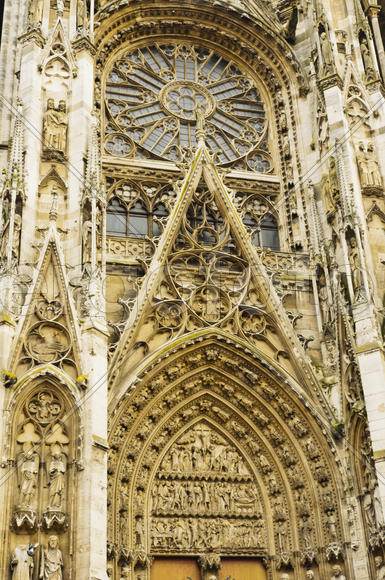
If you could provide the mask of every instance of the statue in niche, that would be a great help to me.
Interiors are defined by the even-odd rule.
[[[130,577],[130,568],[127,566],[126,566],[122,568],[121,573],[121,580],[125,579]]]
[[[370,531],[372,533],[376,531],[377,527],[375,508],[371,491],[367,491],[363,497],[362,501],[362,505],[365,516],[365,520]]]
[[[375,154],[374,147],[373,143],[369,142],[367,145],[366,156],[368,167],[368,172],[370,181],[370,185],[377,186],[382,186],[382,179],[381,174],[379,170],[379,165]]]
[[[314,580],[315,577],[314,574],[313,570],[307,570],[306,573],[306,580]]]
[[[43,134],[44,144],[46,148],[50,148],[57,149],[58,137],[58,118],[56,113],[54,100],[50,98],[47,101],[47,107],[43,117]]]
[[[329,74],[333,72],[333,56],[331,44],[327,34],[324,29],[320,34],[320,43],[321,51],[323,62],[323,72],[325,75]]]
[[[88,15],[87,4],[86,0],[77,0],[77,8],[76,12],[77,18],[77,28],[79,29],[86,30],[88,27]]]
[[[66,459],[65,454],[59,451],[51,454],[49,465],[49,509],[62,509],[63,497],[65,485]]]
[[[57,109],[55,107],[54,99],[50,98],[47,101],[47,107],[43,117],[43,136],[45,148],[49,149],[53,149],[57,151],[65,152],[67,140],[68,114],[67,114],[65,101],[61,100]]]
[[[44,0],[30,0],[28,11],[28,18],[30,23],[36,23],[41,24],[42,22],[43,9],[44,5]]]
[[[369,49],[367,38],[363,37],[360,43],[360,48],[363,62],[367,80],[370,81],[376,79],[376,75],[375,70],[373,65],[373,61],[370,52],[370,47]]]
[[[382,556],[379,555],[374,558],[376,570],[376,580],[385,580],[385,567]]]
[[[20,234],[22,219],[19,214],[15,213],[14,218],[13,230],[12,241],[12,250],[11,254],[14,261],[18,261],[19,254]],[[9,228],[10,224],[9,219],[4,228],[1,241],[1,254],[7,257],[9,233]]]
[[[57,114],[57,122],[58,126],[57,137],[57,150],[65,152],[66,148],[67,139],[68,117],[65,100],[60,100],[58,105]]]
[[[358,248],[357,243],[355,236],[351,236],[349,240],[350,249],[349,254],[349,259],[351,271],[352,281],[354,292],[354,296],[356,300],[360,296],[363,286],[363,278],[362,273],[361,262]]]
[[[364,143],[360,142],[358,146],[357,156],[357,160],[362,188],[378,187],[382,187],[382,179],[377,159],[374,151],[374,147],[372,143],[368,143],[366,150]]]
[[[59,548],[59,543],[57,535],[53,535],[48,538],[48,547],[43,549],[42,551],[40,567],[40,573],[39,578],[45,580],[62,580],[63,578],[62,572],[63,568],[63,562],[61,550]]]
[[[332,573],[331,580],[346,580],[345,576],[343,575],[342,570],[340,565],[334,565],[332,569]]]
[[[36,490],[38,481],[39,467],[39,455],[31,450],[26,452],[22,460],[21,469],[20,467],[21,476],[19,506],[31,509],[33,505],[34,498],[36,494]]]
[[[320,312],[323,326],[326,327],[330,322],[330,314],[331,314],[326,283],[325,273],[322,271],[317,281],[319,302]]]
[[[10,564],[11,570],[12,580],[31,580],[33,572],[34,565],[33,558],[33,549],[29,548],[28,545],[18,545],[13,551],[11,555]]]

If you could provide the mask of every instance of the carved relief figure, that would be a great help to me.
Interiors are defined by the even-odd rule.
[[[57,140],[58,119],[56,114],[54,100],[49,98],[47,101],[47,108],[43,118],[43,137],[45,142],[45,146],[51,148],[57,149],[57,145],[58,139]]]
[[[59,103],[58,109],[55,108],[54,100],[51,98],[47,100],[47,108],[43,118],[43,132],[44,144],[46,148],[55,150],[65,152],[67,139],[68,116],[66,110],[66,104],[63,99]]]
[[[374,68],[367,39],[363,37],[360,44],[360,48],[363,62],[367,79],[368,80],[373,80],[376,78],[376,74]]]
[[[314,580],[315,577],[314,574],[313,570],[307,570],[306,573],[306,580]]]
[[[37,453],[29,450],[24,456],[20,469],[21,473],[20,494],[19,505],[22,507],[32,508],[37,486],[39,469],[39,457]]]
[[[77,18],[77,28],[87,29],[88,27],[88,17],[87,4],[86,0],[78,0],[77,3],[77,12],[76,10]]]
[[[376,576],[376,580],[385,580],[385,567],[382,556],[376,556],[375,558]]]
[[[368,166],[368,172],[371,186],[372,185],[382,186],[382,180],[378,162],[375,154],[373,142],[372,144],[371,142],[367,144],[366,158]]]
[[[49,464],[49,508],[53,508],[58,509],[62,508],[65,483],[65,470],[66,472],[65,455],[61,452],[56,452],[51,454],[51,458]]]
[[[333,72],[333,55],[330,41],[326,32],[322,31],[320,35],[320,44],[323,62],[323,71],[325,75]]]
[[[66,109],[66,103],[64,100],[60,100],[58,105],[57,116],[58,130],[57,135],[57,149],[64,152],[66,149],[67,135],[68,119],[68,115]]]
[[[318,279],[318,290],[319,304],[322,322],[323,326],[327,326],[330,322],[330,308],[327,289],[325,275],[322,271]]]
[[[48,547],[43,549],[42,552],[39,578],[45,580],[62,580],[63,560],[61,551],[59,548],[58,536],[53,535],[48,538]]]
[[[31,580],[34,566],[33,556],[28,553],[29,551],[31,553],[27,545],[18,545],[14,550],[11,555],[10,564],[12,576],[12,580]]]
[[[358,146],[357,157],[357,161],[360,177],[362,187],[366,188],[371,187],[382,187],[382,180],[377,159],[374,151],[374,147],[372,143],[368,143],[366,150],[364,143],[360,142]]]
[[[30,0],[28,12],[29,23],[40,23],[41,25],[42,20],[44,1],[45,0]]]
[[[15,213],[14,218],[13,232],[12,241],[12,252],[11,254],[14,261],[18,261],[19,254],[20,234],[22,219],[19,214]],[[6,257],[8,250],[9,228],[10,225],[9,220],[5,225],[2,236],[1,243],[1,254]]]
[[[332,569],[332,573],[331,580],[346,580],[346,579],[342,572],[341,566],[337,565],[334,565]]]
[[[363,286],[363,281],[360,256],[355,236],[351,236],[349,240],[350,247],[349,258],[350,265],[351,269],[352,280],[355,298],[357,299]]]

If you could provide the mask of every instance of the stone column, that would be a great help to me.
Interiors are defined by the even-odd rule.
[[[383,79],[385,79],[385,53],[382,40],[378,19],[378,14],[382,6],[377,5],[373,6],[368,6],[367,13],[371,21],[374,37],[380,68],[382,75]]]
[[[25,171],[28,178],[26,185],[26,200],[23,209],[21,235],[20,258],[20,263],[31,262],[36,256],[32,245],[35,239],[36,213],[38,205],[38,190],[40,179],[40,158],[42,146],[42,107],[41,102],[42,78],[39,70],[42,60],[42,50],[43,46],[40,42],[40,35],[36,32],[25,35],[21,61],[20,74],[19,96],[23,104],[24,143],[25,157]]]
[[[107,329],[86,321],[82,336],[82,346],[84,371],[88,376],[88,387],[84,395],[84,402],[82,406],[82,412],[84,432],[83,441],[83,464],[79,476],[79,483],[77,497],[76,550],[76,578],[91,580],[106,580],[107,549],[107,403]]]

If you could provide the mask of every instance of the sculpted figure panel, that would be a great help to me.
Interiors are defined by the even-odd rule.
[[[18,545],[14,550],[11,555],[10,563],[12,578],[12,580],[31,580],[34,567],[33,556],[33,550],[31,555],[28,545]]]
[[[20,482],[20,487],[19,506],[31,509],[34,505],[35,501],[39,472],[39,455],[31,450],[27,452],[22,460],[20,471],[21,471]]]
[[[49,508],[59,509],[62,508],[65,484],[66,458],[63,452],[55,452],[51,454],[49,462]]]
[[[48,538],[48,547],[43,549],[42,553],[39,578],[43,580],[62,580],[63,576],[62,572],[63,568],[63,560],[61,551],[59,548],[58,536],[53,535]]]
[[[219,546],[223,549],[237,549],[246,550],[261,547],[264,542],[262,533],[264,525],[257,490],[248,468],[237,450],[232,447],[225,439],[204,423],[198,423],[176,441],[163,459],[158,476],[153,485],[152,494],[152,525],[151,532],[153,548],[165,551],[204,549]]]

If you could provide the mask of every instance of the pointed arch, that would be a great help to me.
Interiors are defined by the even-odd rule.
[[[177,525],[177,519],[185,517],[180,511],[154,514],[150,512],[152,490],[154,485],[159,496],[159,482],[171,488],[188,486],[189,474],[170,468],[167,476],[162,463],[175,445],[183,446],[193,435],[194,425],[201,424],[207,425],[226,441],[249,467],[253,482],[250,486],[258,497],[263,515],[261,519],[266,527],[261,535],[264,539],[260,546],[231,548],[218,547],[218,551],[228,555],[254,553],[272,558],[278,567],[290,561],[292,551],[300,551],[303,564],[314,563],[320,550],[335,550],[337,559],[342,555],[342,533],[340,507],[343,503],[343,477],[334,456],[335,450],[332,438],[324,434],[325,422],[314,410],[309,401],[290,390],[268,364],[269,370],[243,351],[212,337],[204,341],[189,345],[152,365],[115,410],[111,426],[109,468],[112,511],[110,537],[128,553],[139,549],[138,538],[143,538],[143,551],[159,554],[178,554],[175,545],[154,546],[151,542],[151,521],[170,521]],[[222,481],[220,475],[213,473],[205,478],[213,487]],[[230,517],[219,511],[210,512],[209,506],[205,518]],[[190,554],[209,547],[189,545],[183,548]],[[230,486],[234,495],[239,484],[232,481]],[[201,517],[198,513],[187,517]]]

